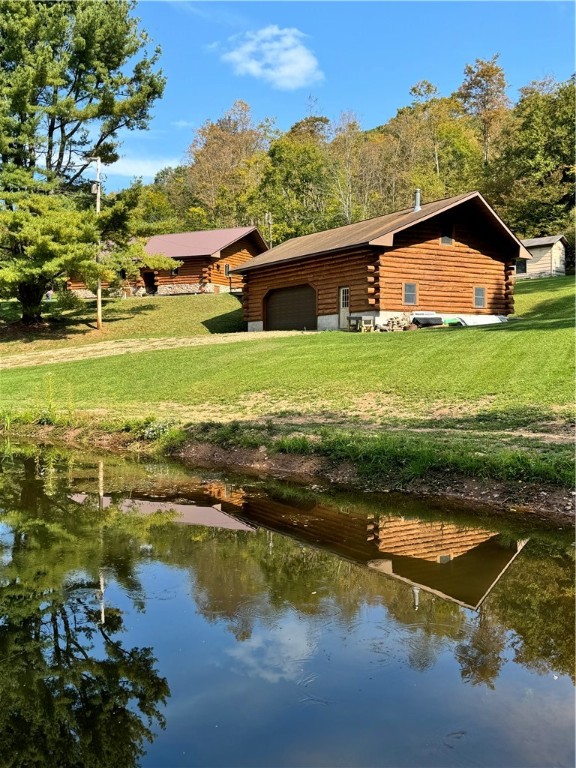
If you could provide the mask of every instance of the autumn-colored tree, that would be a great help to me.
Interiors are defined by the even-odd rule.
[[[495,54],[490,60],[476,59],[474,65],[467,64],[464,71],[465,77],[463,83],[456,92],[456,96],[461,100],[466,112],[474,118],[477,124],[482,143],[484,164],[488,165],[492,159],[494,152],[493,147],[499,134],[502,129],[504,121],[510,107],[510,102],[506,94],[507,85],[504,71],[498,63],[499,54]]]
[[[199,128],[189,149],[188,184],[190,192],[206,212],[211,227],[227,227],[247,224],[246,202],[260,181],[262,164],[257,159],[265,154],[272,129],[270,121],[260,124],[254,124],[249,105],[238,100],[221,118],[215,121],[207,121]]]

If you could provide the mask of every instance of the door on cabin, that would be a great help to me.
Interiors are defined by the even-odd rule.
[[[339,288],[339,328],[348,330],[348,322],[350,311],[349,307],[350,305],[350,290],[348,286]]]
[[[142,272],[142,276],[144,283],[147,294],[155,294],[157,290],[154,271],[146,271]]]

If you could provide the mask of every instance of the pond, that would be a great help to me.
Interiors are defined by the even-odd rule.
[[[326,492],[282,483],[193,471],[177,464],[93,456],[31,446],[4,447],[0,476],[0,764],[8,766],[86,767],[275,766],[574,766],[574,542],[572,533],[508,522],[400,495]]]

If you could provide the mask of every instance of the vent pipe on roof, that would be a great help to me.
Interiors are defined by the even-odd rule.
[[[414,212],[421,210],[421,191],[418,187],[415,191]]]

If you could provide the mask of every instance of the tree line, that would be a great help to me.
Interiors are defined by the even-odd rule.
[[[310,113],[285,132],[278,131],[272,118],[256,123],[249,105],[239,100],[220,118],[206,121],[194,134],[185,164],[160,171],[152,185],[142,187],[138,212],[141,230],[147,234],[256,224],[273,245],[286,239],[350,223],[412,206],[414,189],[419,187],[426,202],[473,190],[482,192],[518,237],[534,237],[560,233],[571,234],[574,205],[574,168],[575,78],[559,83],[550,78],[524,86],[515,104],[508,99],[506,75],[496,55],[487,60],[478,59],[465,68],[463,82],[455,92],[445,97],[426,79],[410,88],[411,101],[384,124],[365,131],[354,114],[345,112],[336,120]]]
[[[151,186],[136,182],[121,192],[101,195],[101,211],[95,212],[93,191],[84,174],[97,157],[104,167],[119,159],[120,131],[145,129],[166,82],[159,68],[160,53],[134,16],[135,0],[60,0],[4,0],[0,17],[0,296],[18,298],[24,323],[39,323],[44,292],[74,274],[86,280],[111,279],[122,270],[129,276],[138,274],[141,266],[169,269],[175,264],[161,255],[147,255],[141,239],[152,234],[257,224],[272,246],[292,237],[326,229],[409,207],[416,186],[428,201],[475,189],[482,191],[512,229],[522,238],[563,232],[573,239],[575,80],[534,82],[521,89],[517,103],[508,100],[506,76],[496,56],[467,65],[459,89],[445,97],[428,81],[419,82],[410,90],[410,102],[385,124],[365,131],[353,114],[344,112],[336,121],[311,112],[282,133],[271,117],[256,123],[248,104],[238,101],[218,119],[206,121],[193,135],[185,164],[161,171]]]

